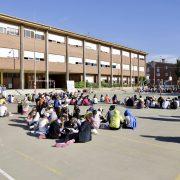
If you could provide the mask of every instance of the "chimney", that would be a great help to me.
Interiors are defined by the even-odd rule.
[[[165,63],[165,59],[163,57],[162,62],[163,63]]]

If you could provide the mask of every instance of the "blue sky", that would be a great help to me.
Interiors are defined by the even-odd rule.
[[[152,60],[156,59],[160,59],[160,57],[167,57],[169,61],[173,61],[180,56],[180,0],[123,0],[103,0],[105,1],[92,0],[88,1],[84,0],[33,0],[29,1],[21,0],[0,0],[0,13],[3,13],[25,19],[49,25],[83,34],[122,44],[130,47],[144,50],[149,53],[148,59]]]

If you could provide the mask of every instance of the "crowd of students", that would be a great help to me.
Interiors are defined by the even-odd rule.
[[[33,134],[41,139],[57,139],[60,141],[54,146],[60,147],[64,147],[71,143],[78,142],[87,142],[92,140],[92,134],[98,134],[98,129],[104,129],[117,130],[121,128],[127,128],[132,129],[136,128],[136,119],[128,109],[127,109],[122,116],[117,107],[121,105],[128,107],[145,108],[157,108],[168,109],[166,108],[177,109],[180,105],[180,96],[172,99],[168,98],[164,98],[160,96],[159,98],[151,97],[142,98],[142,96],[137,97],[137,95],[130,97],[125,98],[123,102],[119,100],[116,94],[111,98],[108,94],[99,96],[99,99],[95,94],[92,99],[85,93],[79,93],[81,92],[73,93],[64,92],[57,94],[58,93],[40,94],[35,95],[33,94],[27,94],[23,100],[18,103],[18,112],[27,116],[26,122],[31,134]],[[0,98],[0,117],[6,116],[9,114],[6,105],[6,100],[2,95]],[[94,104],[99,104],[99,107],[103,104],[106,104],[110,106],[108,112],[103,112],[102,108],[95,108]],[[6,98],[9,103],[14,103],[14,96],[10,95]],[[80,106],[86,106],[86,113],[82,114]],[[71,114],[69,106],[73,106],[73,111]],[[34,104],[34,108],[30,109],[30,103]]]
[[[71,94],[73,93],[67,93],[55,94],[51,93],[49,94],[41,94],[34,96],[28,94],[22,102],[22,103],[18,105],[18,112],[24,114],[28,114],[26,122],[31,134],[33,134],[41,139],[57,139],[60,141],[55,145],[58,147],[63,147],[70,143],[79,142],[84,143],[92,140],[92,134],[98,134],[98,128],[104,129],[117,130],[121,128],[127,128],[132,129],[136,128],[136,119],[129,110],[126,110],[122,116],[116,105],[118,103],[116,94],[112,99],[112,103],[107,113],[103,113],[102,107],[97,109],[93,106],[101,101],[101,103],[106,103],[110,104],[111,100],[107,94],[105,97],[102,94],[99,101],[96,95],[91,99],[86,95],[79,93]],[[35,101],[35,106],[30,111],[29,106],[29,101]],[[82,114],[80,106],[86,106],[86,113]],[[73,106],[73,111],[71,114],[69,106]]]
[[[129,97],[125,98],[124,103],[127,107],[134,107],[138,109],[146,108],[150,108],[167,109],[178,109],[180,106],[180,96],[173,98],[172,99],[168,97],[169,98],[164,98],[161,96],[157,98],[154,96],[148,96],[144,99],[141,95],[138,99],[136,94],[132,97]]]

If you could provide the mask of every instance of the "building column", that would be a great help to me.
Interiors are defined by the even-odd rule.
[[[69,57],[68,44],[68,36],[66,36],[66,82],[69,81]]]
[[[98,43],[97,48],[97,54],[98,68],[98,87],[101,88],[101,68],[100,55],[100,46]]]
[[[121,87],[123,87],[123,59],[122,50],[120,51],[121,55]]]
[[[110,47],[110,66],[111,70],[110,74],[111,72],[110,77],[110,84],[112,88],[113,86],[113,70],[112,66],[113,62],[112,47]]]
[[[83,40],[83,76],[84,86],[86,89],[86,68],[85,55],[85,40]]]
[[[24,87],[24,26],[21,25],[20,28],[20,87],[23,91]]]
[[[1,80],[0,78],[1,83],[0,84],[3,85],[3,72],[0,72],[0,74]]]
[[[130,87],[132,87],[132,55],[130,51]]]
[[[140,65],[139,60],[140,62],[139,53],[138,56],[138,69],[137,67],[138,73],[138,82],[137,80],[139,86],[139,80],[140,76],[139,69],[139,63]]]
[[[48,58],[49,51],[48,53],[49,49],[49,48],[48,44],[49,46],[48,41],[48,29],[45,33],[45,61],[46,65],[45,63],[46,67],[46,73],[44,74],[46,74],[45,78],[46,82],[46,89],[49,89],[49,56]]]

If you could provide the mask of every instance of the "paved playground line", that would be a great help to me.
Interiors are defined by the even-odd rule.
[[[60,176],[62,174],[58,169],[52,168],[43,164],[42,163],[38,161],[26,154],[18,150],[14,150],[15,153],[19,155],[25,159],[35,163],[36,164],[45,169],[46,169],[52,173],[58,176]]]
[[[16,180],[14,178],[1,169],[0,170],[0,174],[1,174],[9,180]]]

